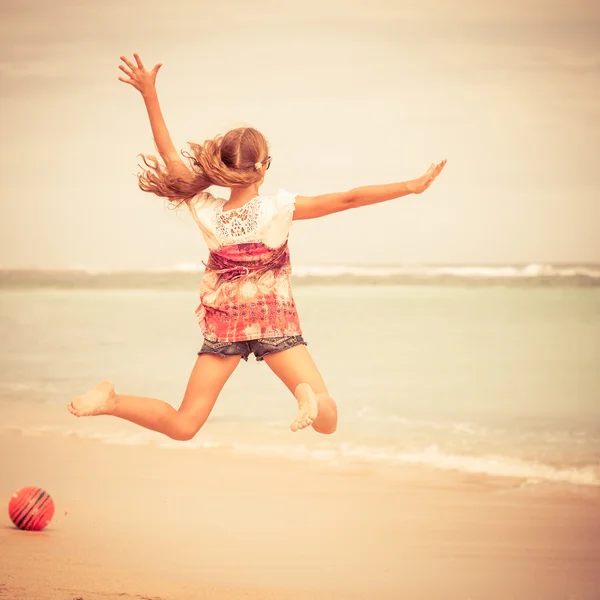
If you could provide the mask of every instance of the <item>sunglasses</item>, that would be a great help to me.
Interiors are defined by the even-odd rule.
[[[272,158],[271,156],[268,156],[264,162],[263,164],[266,165],[266,170],[268,170],[271,164]]]

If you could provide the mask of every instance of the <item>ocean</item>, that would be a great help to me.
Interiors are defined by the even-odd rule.
[[[382,469],[392,475],[401,465],[416,464],[469,476],[485,475],[521,481],[523,489],[543,485],[585,492],[600,487],[600,265],[515,265],[511,266],[360,266],[298,267],[295,271],[295,294],[307,343],[339,407],[339,429],[333,436],[321,436],[311,431],[291,433],[288,428],[295,415],[294,399],[264,363],[242,362],[222,393],[207,424],[191,442],[177,442],[112,417],[76,419],[65,410],[68,400],[102,379],[111,379],[119,392],[158,397],[178,406],[202,340],[195,318],[200,274],[196,267],[141,273],[117,273],[74,271],[0,271],[0,430],[20,431],[23,435],[87,436],[109,444],[152,444],[168,450],[201,452],[216,448],[226,451],[328,464],[335,468]]]

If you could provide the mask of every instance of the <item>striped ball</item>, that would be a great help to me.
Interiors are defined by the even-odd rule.
[[[37,487],[29,486],[22,488],[15,493],[10,500],[9,505],[9,515],[14,524],[19,528],[25,530],[40,531],[50,523],[54,513],[54,504],[50,495],[42,489]]]

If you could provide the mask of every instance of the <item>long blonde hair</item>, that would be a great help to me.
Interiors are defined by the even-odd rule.
[[[256,163],[262,162],[268,157],[268,143],[263,134],[253,128],[238,128],[230,131],[223,136],[218,136],[201,144],[189,143],[190,151],[181,153],[190,163],[192,177],[183,178],[169,174],[165,166],[161,164],[155,156],[141,155],[146,168],[138,176],[139,186],[143,191],[150,192],[180,204],[189,200],[212,185],[227,187],[246,187],[262,179],[262,169],[256,169]]]

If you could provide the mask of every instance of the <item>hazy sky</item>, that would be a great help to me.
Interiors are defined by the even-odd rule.
[[[271,193],[281,187],[307,195],[407,179],[420,175],[432,161],[448,157],[446,171],[426,194],[293,225],[291,247],[296,264],[376,262],[385,263],[486,263],[572,261],[600,261],[600,3],[595,0],[507,0],[492,4],[475,0],[305,0],[240,1],[56,0],[2,0],[0,6],[0,187],[2,211],[0,222],[0,267],[152,268],[199,262],[207,255],[198,229],[186,212],[166,210],[164,200],[137,190],[137,154],[154,149],[140,94],[117,80],[119,55],[139,52],[148,66],[163,62],[157,86],[176,146],[182,148],[188,140],[200,141],[238,125],[255,125],[268,136],[274,159],[262,192]]]

